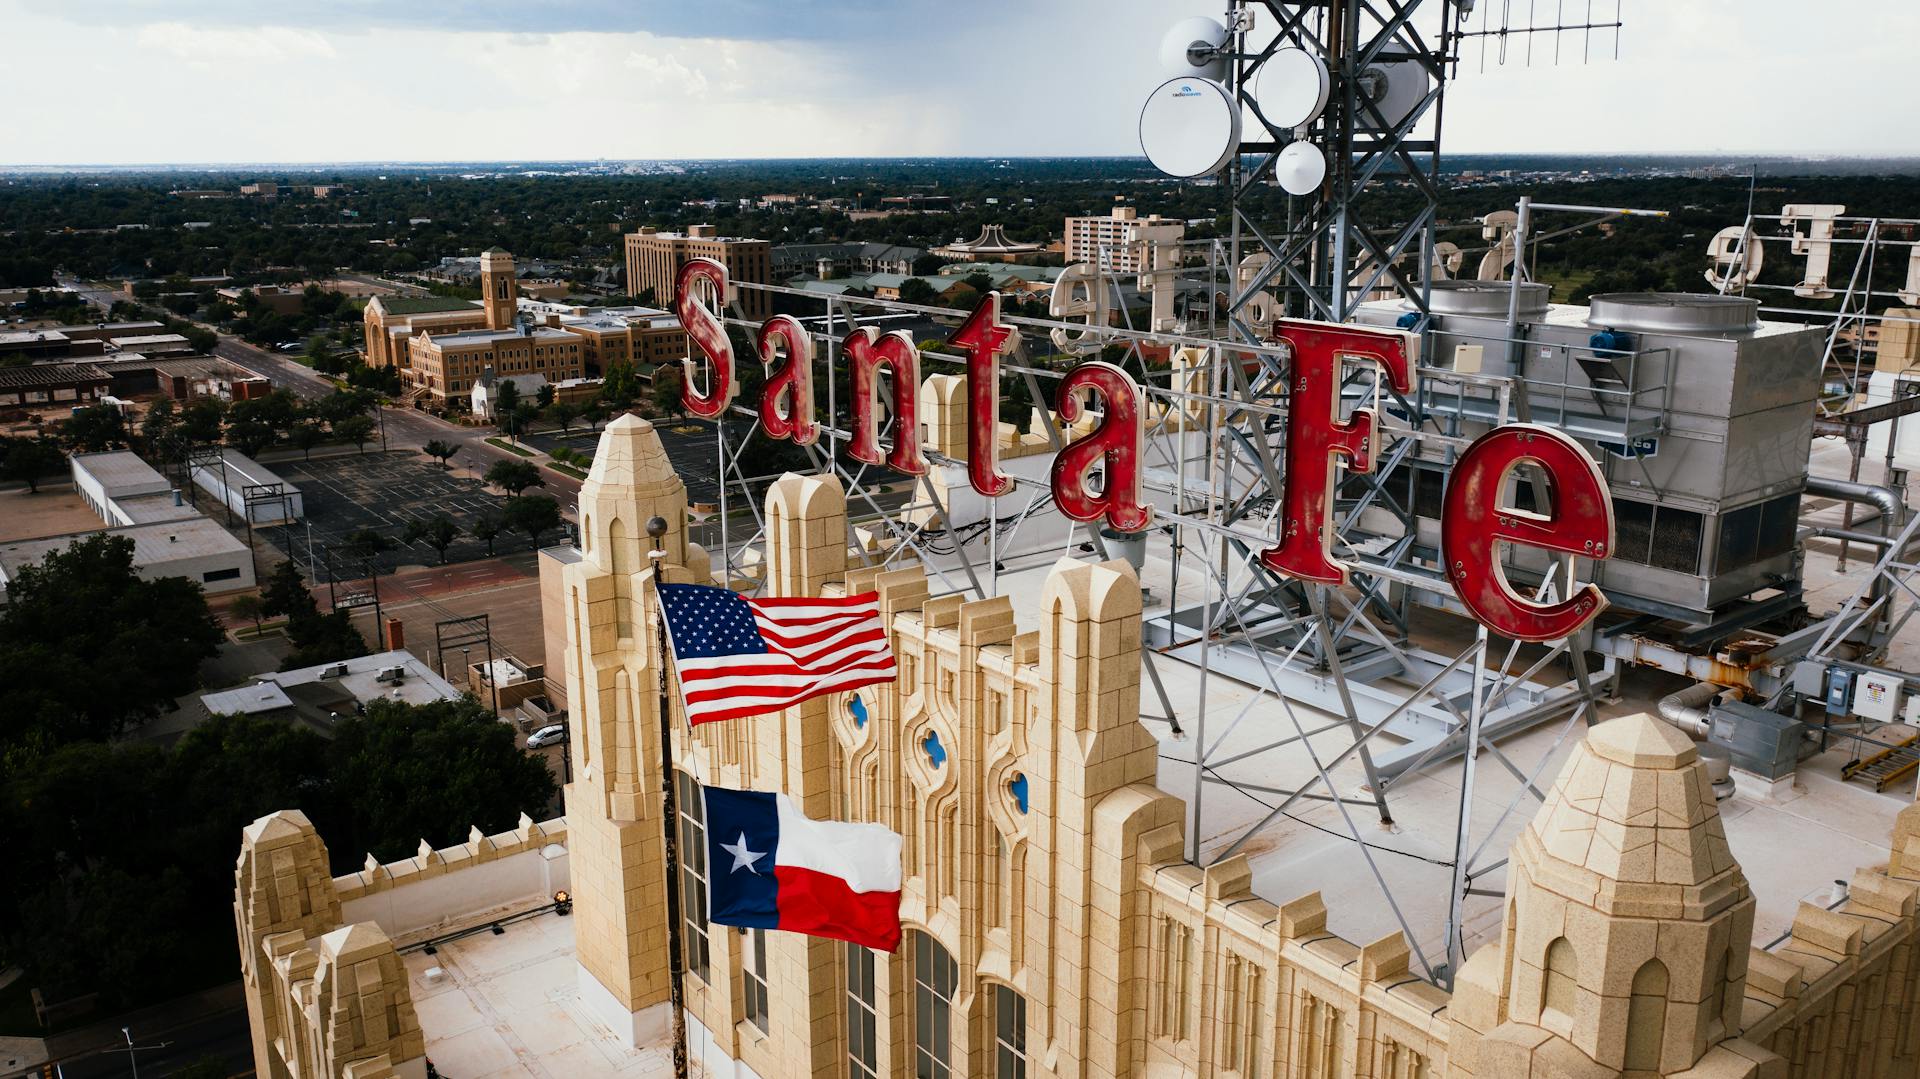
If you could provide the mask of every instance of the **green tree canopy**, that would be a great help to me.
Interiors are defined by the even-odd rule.
[[[545,485],[537,466],[525,461],[496,461],[485,474],[485,482],[506,492],[513,497],[530,487],[541,487]]]
[[[45,556],[38,565],[24,568],[7,586],[8,603],[0,611],[0,746],[49,748],[73,740],[111,738],[157,714],[196,686],[199,665],[216,654],[223,635],[197,583],[176,576],[145,581],[134,572],[132,540],[98,533]]]

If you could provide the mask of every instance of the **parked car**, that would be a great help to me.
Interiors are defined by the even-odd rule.
[[[526,745],[530,749],[542,748],[551,745],[564,744],[567,740],[567,730],[564,724],[551,724],[535,731],[528,737]]]

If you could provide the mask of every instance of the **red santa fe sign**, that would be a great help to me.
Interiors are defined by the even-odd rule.
[[[1560,639],[1586,626],[1607,604],[1592,583],[1570,587],[1566,598],[1543,604],[1514,589],[1503,574],[1501,542],[1600,559],[1610,557],[1615,529],[1611,501],[1599,467],[1579,444],[1556,429],[1511,423],[1482,435],[1457,459],[1449,479],[1441,520],[1443,564],[1459,600],[1482,624],[1509,638],[1536,642]],[[1291,348],[1288,425],[1279,533],[1260,557],[1272,570],[1295,579],[1337,585],[1346,581],[1347,569],[1329,547],[1336,466],[1371,472],[1376,445],[1374,413],[1358,408],[1343,422],[1337,415],[1341,364],[1356,359],[1374,363],[1396,391],[1410,392],[1415,361],[1411,335],[1399,331],[1281,319],[1273,332]],[[1074,367],[1063,379],[1058,400],[1060,419],[1071,425],[1091,410],[1100,416],[1093,430],[1062,448],[1054,462],[1049,483],[1061,513],[1078,522],[1100,521],[1120,532],[1138,532],[1150,526],[1154,511],[1143,495],[1142,453],[1146,438],[1147,402],[1133,377],[1114,365],[1091,360]],[[896,437],[891,448],[881,446],[875,402],[882,366],[891,372],[895,432],[915,432],[920,356],[908,334],[860,328],[841,341],[850,369],[851,457],[911,475],[924,474],[928,465],[917,439]],[[723,265],[695,258],[680,271],[676,311],[701,359],[686,359],[683,398],[688,413],[712,418],[725,411],[737,391],[733,351],[719,313],[730,284]],[[1000,323],[999,296],[990,292],[949,340],[967,354],[969,422],[967,471],[971,487],[986,496],[1001,496],[1014,486],[997,461],[999,357],[1009,347],[1014,330]],[[767,436],[809,445],[818,437],[811,387],[813,347],[807,332],[789,316],[774,316],[756,334],[757,350],[769,373],[757,412]],[[1550,493],[1545,513],[1509,508],[1502,500],[1509,476],[1524,463],[1543,473]],[[1086,480],[1096,464],[1104,476],[1097,492]]]

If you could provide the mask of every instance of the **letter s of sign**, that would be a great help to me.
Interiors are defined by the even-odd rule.
[[[1342,357],[1372,360],[1386,374],[1388,382],[1400,393],[1411,392],[1411,375],[1418,353],[1418,337],[1406,332],[1297,320],[1282,320],[1275,325],[1275,335],[1290,345],[1289,408],[1285,450],[1285,479],[1277,545],[1260,553],[1262,563],[1290,578],[1330,584],[1345,583],[1346,566],[1330,557],[1329,538],[1335,457],[1344,459],[1352,472],[1372,471],[1374,416],[1372,410],[1356,408],[1344,424],[1336,419]]]
[[[996,290],[986,295],[949,339],[949,344],[966,350],[968,357],[968,474],[971,486],[982,495],[992,497],[1002,495],[1012,488],[1013,480],[998,469],[998,434],[999,354],[1006,350],[1013,335],[1012,328],[1000,324],[1000,296]]]
[[[1556,430],[1532,424],[1510,424],[1483,434],[1459,457],[1448,480],[1442,512],[1442,551],[1445,568],[1463,605],[1490,630],[1515,640],[1537,642],[1562,639],[1588,624],[1608,603],[1595,584],[1567,585],[1568,597],[1552,603],[1538,603],[1516,592],[1505,578],[1500,559],[1500,541],[1599,559],[1610,558],[1614,537],[1613,509],[1605,479],[1590,455],[1575,440]],[[1508,508],[1502,504],[1507,478],[1520,463],[1531,463],[1545,472],[1550,498],[1544,513]]]
[[[683,361],[684,369],[682,392],[683,406],[689,414],[712,419],[723,413],[737,391],[733,376],[734,352],[722,319],[730,287],[728,272],[722,264],[707,258],[693,258],[683,266],[676,280],[675,310],[692,344],[704,354],[711,368],[705,393],[696,390],[699,362],[690,357]],[[713,308],[709,310],[695,285],[702,281],[711,286]]]
[[[1103,415],[1092,433],[1066,446],[1056,455],[1050,478],[1055,501],[1066,517],[1087,523],[1104,516],[1110,528],[1130,534],[1144,530],[1152,522],[1153,506],[1143,504],[1142,492],[1145,419],[1140,390],[1131,377],[1119,367],[1098,360],[1078,364],[1062,381],[1058,390],[1059,418],[1065,425],[1077,422],[1083,414],[1082,394],[1089,391],[1099,394]],[[1103,465],[1104,481],[1100,493],[1088,491],[1087,474],[1096,462]]]
[[[757,349],[763,363],[773,370],[765,382],[759,407],[761,425],[769,439],[789,439],[801,446],[814,444],[818,435],[811,380],[814,351],[812,337],[791,315],[776,315],[763,324],[757,338]],[[783,409],[781,401],[784,393],[786,400]],[[783,346],[784,363],[779,352]]]

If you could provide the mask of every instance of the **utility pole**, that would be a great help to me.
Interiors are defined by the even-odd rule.
[[[154,1044],[136,1046],[131,1036],[130,1027],[122,1027],[122,1031],[126,1044],[122,1047],[110,1047],[104,1052],[123,1052],[127,1054],[131,1073],[133,1079],[138,1079],[137,1053],[141,1051],[151,1051],[165,1048],[171,1045],[171,1042],[162,1042]]]

